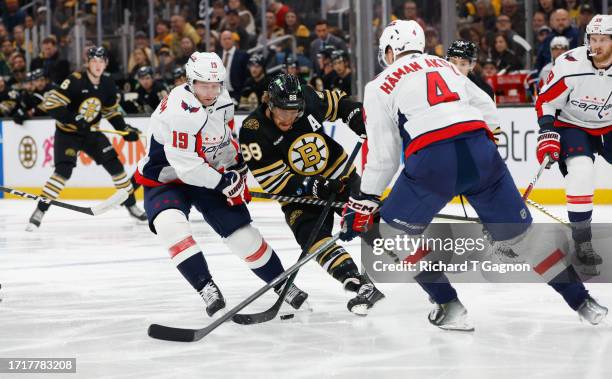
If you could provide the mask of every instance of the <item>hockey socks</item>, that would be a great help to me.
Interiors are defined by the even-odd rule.
[[[192,286],[192,287],[198,291],[202,290],[207,283],[212,279],[205,259],[202,252],[198,252],[192,255],[183,261],[177,264],[177,268],[179,271]]]
[[[418,274],[415,278],[417,282],[428,294],[433,302],[440,304],[445,304],[457,299],[457,291],[452,287],[445,274],[440,272],[433,272],[425,271]]]
[[[573,267],[574,266],[569,266],[564,270],[547,283],[560,294],[561,294],[565,301],[573,310],[577,310],[580,306],[589,296],[588,290],[584,286]]]
[[[261,279],[267,283],[271,282],[273,280],[284,271],[284,269],[280,260],[277,255],[265,242],[267,248],[271,250],[270,256],[267,262],[263,266],[256,268],[251,268],[252,272],[254,273]]]

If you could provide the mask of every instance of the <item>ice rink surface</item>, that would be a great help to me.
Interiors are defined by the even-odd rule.
[[[583,323],[552,289],[543,284],[461,284],[455,285],[477,329],[474,333],[444,332],[428,324],[426,317],[431,307],[424,292],[414,284],[384,284],[379,286],[387,296],[366,319],[348,313],[345,305],[350,296],[316,264],[310,263],[301,270],[296,283],[309,294],[310,311],[300,311],[294,319],[250,326],[227,323],[198,343],[178,343],[154,340],[145,333],[150,323],[182,327],[201,327],[209,323],[202,301],[181,276],[147,227],[130,220],[125,209],[117,209],[96,218],[52,207],[36,233],[23,232],[34,205],[32,201],[0,200],[0,357],[77,357],[77,374],[53,374],[51,378],[312,378],[470,378],[612,378],[612,329],[608,321],[596,327]],[[211,271],[231,307],[263,285],[198,216],[192,213],[194,235],[204,251]],[[288,268],[300,254],[277,204],[256,203],[249,205],[256,225]],[[612,284],[589,284],[592,295],[609,308],[612,304]],[[612,222],[612,207],[596,207],[594,222]],[[277,295],[267,294],[247,310],[262,310],[271,306]],[[42,375],[0,374],[1,378],[48,377]],[[359,244],[353,241],[348,247],[358,261]],[[445,212],[462,215],[459,206],[449,206]],[[563,207],[551,207],[557,214],[566,217]],[[549,221],[533,209],[535,220]],[[604,260],[612,265],[605,251]]]

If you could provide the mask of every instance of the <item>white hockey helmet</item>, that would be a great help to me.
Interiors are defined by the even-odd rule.
[[[562,47],[566,49],[569,49],[569,41],[566,37],[562,36],[557,36],[551,39],[550,45],[551,49],[554,47]]]
[[[394,59],[397,59],[397,55],[403,52],[412,51],[424,52],[425,44],[425,36],[422,27],[414,20],[397,20],[392,22],[384,29],[379,41],[379,53],[378,55],[379,61],[384,68],[390,64],[385,59],[385,52],[388,46],[392,49]]]
[[[586,46],[589,53],[592,56],[591,50],[589,42],[589,35],[593,34],[608,35],[612,35],[612,15],[606,15],[598,14],[593,17],[586,27],[586,30],[584,38],[584,45]]]
[[[217,54],[209,52],[194,52],[185,65],[186,78],[190,89],[193,93],[193,85],[195,81],[223,83],[226,77],[226,70],[221,59]]]

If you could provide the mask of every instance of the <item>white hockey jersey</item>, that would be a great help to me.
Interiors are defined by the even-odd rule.
[[[399,167],[402,148],[406,158],[415,152],[435,142],[453,138],[464,133],[480,129],[491,130],[499,125],[495,104],[489,96],[466,77],[460,73],[454,65],[436,56],[425,54],[412,54],[400,58],[365,86],[364,105],[369,150],[361,184],[361,192],[380,196],[389,183]]]
[[[147,133],[148,140],[147,153],[138,163],[138,181],[144,185],[153,186],[173,182],[202,187],[213,188],[218,184],[224,171],[239,162],[240,157],[239,146],[232,136],[234,105],[226,89],[212,106],[204,107],[185,85],[174,88],[171,92],[159,105],[151,116]]]
[[[540,126],[549,125],[554,122],[554,127],[578,127],[593,135],[601,135],[612,131],[612,66],[605,69],[598,69],[593,66],[586,47],[582,46],[571,50],[559,56],[547,77],[536,102],[536,109]]]

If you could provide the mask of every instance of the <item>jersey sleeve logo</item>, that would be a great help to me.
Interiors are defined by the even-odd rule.
[[[571,53],[566,53],[565,58],[564,56],[565,60],[572,62],[576,62],[578,60],[572,56]]]
[[[259,123],[256,119],[252,118],[247,120],[243,123],[242,128],[254,130],[257,130],[259,127]]]
[[[182,101],[181,104],[181,106],[184,110],[189,112],[190,113],[195,113],[199,111],[200,107],[193,107],[186,103],[187,102]]]
[[[546,81],[547,86],[550,82],[551,82],[554,77],[554,72],[551,70],[548,75]]]

